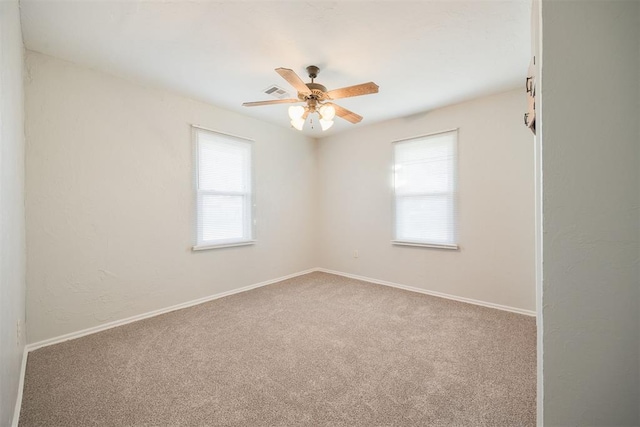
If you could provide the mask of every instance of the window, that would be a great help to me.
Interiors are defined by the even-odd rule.
[[[253,243],[252,160],[253,145],[251,141],[194,127],[196,150],[197,225],[197,239],[195,249],[202,249],[249,244]]]
[[[457,249],[456,202],[456,162],[457,130],[446,132],[395,142],[393,146],[394,156],[394,244],[403,244]]]

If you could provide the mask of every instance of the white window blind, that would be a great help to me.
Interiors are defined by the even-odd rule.
[[[457,130],[400,141],[394,143],[394,243],[409,244],[457,249],[456,192],[457,170]]]
[[[245,244],[253,241],[252,162],[252,142],[238,138],[198,128],[194,128],[196,142],[197,170],[196,184],[197,188],[197,241],[194,249]]]

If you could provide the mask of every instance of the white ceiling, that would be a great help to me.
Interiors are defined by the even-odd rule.
[[[274,99],[262,92],[273,83],[288,90],[290,86],[273,70],[278,67],[292,68],[307,82],[305,67],[312,64],[322,68],[316,81],[332,89],[372,81],[381,86],[378,94],[340,100],[336,103],[363,116],[364,120],[356,126],[337,118],[335,127],[325,132],[305,126],[305,133],[319,137],[382,120],[414,114],[475,97],[522,86],[528,65],[530,48],[530,0],[486,1],[236,1],[69,1],[21,0],[23,34],[26,48],[169,90],[250,116],[288,127],[287,105],[242,108],[241,102]]]

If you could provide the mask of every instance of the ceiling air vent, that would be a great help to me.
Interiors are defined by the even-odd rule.
[[[279,99],[284,99],[291,98],[291,95],[284,89],[275,85],[273,85],[264,90],[264,94],[265,93]]]

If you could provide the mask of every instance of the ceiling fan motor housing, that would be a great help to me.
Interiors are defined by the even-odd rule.
[[[306,83],[306,85],[312,93],[309,95],[299,94],[299,98],[303,100],[313,99],[317,100],[321,100],[325,99],[325,92],[327,92],[327,88],[323,85],[315,83]]]

